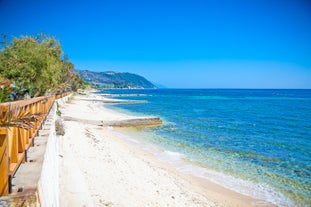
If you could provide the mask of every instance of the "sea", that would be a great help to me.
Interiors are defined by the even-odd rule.
[[[161,152],[156,155],[175,166],[179,171],[208,179],[227,188],[252,197],[281,206],[311,206],[311,90],[262,89],[170,89],[136,90],[104,90],[100,93],[121,94],[128,94],[128,96],[122,96],[117,99],[135,100],[134,104],[122,104],[112,105],[108,107],[130,114],[159,116],[163,121],[163,125],[158,127],[140,129],[139,133],[142,140],[160,148]]]

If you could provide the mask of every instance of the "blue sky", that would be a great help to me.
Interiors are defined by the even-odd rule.
[[[111,70],[137,73],[152,81],[174,88],[311,88],[311,0],[220,0],[216,1],[200,0],[174,1],[166,0],[143,0],[139,1],[103,0],[74,1],[46,0],[0,0],[0,33],[6,33],[9,38],[26,34],[31,35],[44,32],[56,37],[63,44],[63,49],[77,69],[86,69],[96,71],[104,71]]]

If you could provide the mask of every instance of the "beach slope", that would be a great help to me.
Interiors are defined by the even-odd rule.
[[[59,139],[61,148],[60,154],[61,172],[66,173],[60,175],[61,188],[61,206],[83,205],[88,206],[90,205],[89,195],[95,206],[216,206],[204,196],[191,188],[191,184],[154,163],[151,163],[150,155],[143,152],[130,145],[116,136],[111,127],[104,127],[85,122],[81,123],[77,121],[65,121],[65,135]],[[95,101],[87,101],[76,98],[71,103],[67,104],[61,108],[63,116],[68,116],[82,119],[97,120],[119,120],[128,119],[128,116],[106,109],[100,109]],[[62,162],[65,158],[69,163],[65,164]]]
[[[167,164],[158,160],[150,153],[141,149],[136,145],[125,140],[119,132],[114,127],[95,124],[101,121],[121,121],[136,118],[102,107],[102,101],[95,101],[101,97],[93,97],[88,101],[82,98],[76,96],[71,102],[66,104],[61,107],[62,117],[72,117],[64,120],[65,134],[59,138],[60,154],[59,153],[60,173],[60,206],[131,206],[135,207],[148,206],[208,206],[249,206],[252,201],[238,196],[233,193],[229,194],[221,188],[212,183],[202,186],[210,186],[207,188],[200,186],[197,181],[189,179],[185,179],[186,175],[181,174]],[[223,193],[228,194],[230,199],[221,201],[224,197]],[[78,120],[92,120],[81,122]]]

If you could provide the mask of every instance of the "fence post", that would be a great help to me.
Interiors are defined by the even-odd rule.
[[[8,150],[8,146],[7,129],[2,127],[0,129],[0,196],[3,196],[8,195],[9,189],[8,183],[9,169],[9,163]]]
[[[14,127],[9,127],[7,132],[8,136],[9,149],[9,153],[10,163],[17,163],[18,159],[18,142],[16,134],[16,128]]]
[[[24,153],[26,149],[25,147],[26,147],[25,139],[24,134],[24,129],[22,128],[17,128],[18,144],[18,153]],[[25,159],[25,157],[23,160],[24,163]]]

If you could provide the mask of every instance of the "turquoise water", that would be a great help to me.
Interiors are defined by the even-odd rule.
[[[162,127],[145,130],[153,135],[146,137],[148,141],[161,146],[173,155],[177,154],[209,170],[204,173],[215,172],[215,180],[227,180],[226,187],[233,188],[241,188],[235,190],[249,194],[254,197],[262,198],[281,206],[311,206],[311,90],[238,90],[198,89],[194,90],[174,89],[164,89],[162,90],[119,90],[107,91],[111,93],[147,94],[147,96],[129,97],[123,97],[124,99],[147,100],[146,104],[115,105],[114,107],[121,108],[136,113],[159,116],[165,121]]]

